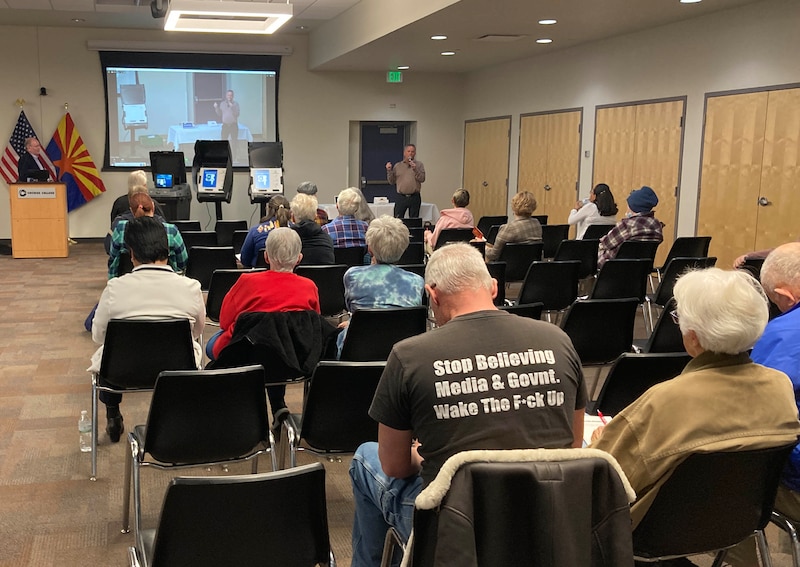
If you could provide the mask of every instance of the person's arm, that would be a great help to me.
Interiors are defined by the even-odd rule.
[[[588,218],[592,215],[592,207],[596,207],[592,204],[587,204],[580,207],[572,209],[569,214],[568,219],[568,224],[573,225],[583,221]]]
[[[598,269],[607,260],[615,257],[618,249],[626,239],[625,232],[623,229],[623,224],[620,222],[615,225],[606,235],[602,237],[599,244],[598,263]]]
[[[206,310],[201,287],[198,281],[194,280],[192,283],[195,289],[194,294],[194,303],[192,311],[195,322],[192,329],[192,336],[197,341],[201,340],[205,324],[205,316]]]
[[[422,183],[426,181],[426,175],[425,171],[424,166],[421,162],[414,162],[414,176],[417,182]]]
[[[396,185],[396,174],[393,166],[390,161],[386,163],[387,177],[387,182],[392,185]]]
[[[168,227],[164,227],[167,229],[168,239],[170,246],[170,265],[176,273],[183,273],[186,268],[188,260],[188,255],[185,244],[179,231],[173,224]]]
[[[235,321],[239,314],[239,294],[244,285],[243,281],[249,276],[243,274],[231,288],[224,298],[220,310],[219,325],[221,330],[226,331],[234,326]]]
[[[107,284],[101,295],[100,299],[97,306],[92,324],[92,338],[95,343],[100,345],[104,344],[108,323],[110,319],[110,310],[111,302],[109,286],[114,284]]]
[[[120,255],[125,251],[124,242],[124,234],[127,221],[123,222],[119,222],[112,233],[109,253],[108,266],[108,279],[110,280],[118,276]]]
[[[408,430],[397,430],[379,423],[378,440],[379,457],[384,474],[396,478],[406,478],[419,472],[421,468],[421,460],[415,446],[412,446],[412,432]]]
[[[249,230],[242,246],[240,253],[240,257],[242,265],[247,268],[251,268],[255,266],[257,262],[257,251],[254,244],[255,238],[255,230]]]
[[[240,106],[238,102],[235,102],[232,109],[233,115],[237,122],[240,115]]]
[[[496,261],[498,260],[507,241],[508,226],[507,224],[501,226],[495,239],[494,243],[490,248],[487,244],[486,252],[485,252],[487,261]]]
[[[585,407],[574,411],[573,420],[573,439],[572,448],[581,448],[583,445]]]

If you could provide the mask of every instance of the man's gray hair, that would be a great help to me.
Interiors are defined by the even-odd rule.
[[[301,193],[299,193],[291,200],[291,210],[296,222],[309,220],[313,220],[316,218],[318,203],[317,199],[315,197]]]
[[[401,220],[384,214],[371,222],[366,233],[366,242],[374,257],[378,263],[391,264],[398,261],[409,244],[409,230]]]
[[[768,293],[774,292],[775,288],[781,287],[786,288],[796,295],[800,295],[800,242],[792,242],[778,247],[769,253],[762,266],[760,274],[762,285]]]
[[[297,189],[297,193],[300,193],[310,195],[316,195],[318,191],[316,184],[308,181],[304,181],[298,185]]]
[[[147,175],[145,171],[141,170],[137,170],[131,172],[128,177],[128,185],[129,195],[131,194],[131,190],[135,187],[140,186],[144,186],[147,192]]]
[[[694,330],[701,348],[715,353],[738,354],[752,347],[763,332],[768,320],[768,303],[762,287],[755,278],[742,270],[726,271],[715,267],[703,270],[690,271],[678,279],[674,287],[680,329],[683,335]]]
[[[467,243],[456,243],[443,246],[432,254],[426,266],[425,275],[425,283],[440,292],[446,294],[451,294],[478,289],[482,287],[491,292],[492,287],[492,280],[485,263],[477,249]]]
[[[270,266],[270,270],[280,272],[292,272],[297,263],[302,247],[301,239],[296,231],[287,227],[280,227],[270,231],[269,235],[266,242],[266,252]]]
[[[338,196],[337,203],[338,209],[340,214],[343,215],[353,216],[358,211],[361,201],[360,195],[352,188],[348,188],[341,191]]]

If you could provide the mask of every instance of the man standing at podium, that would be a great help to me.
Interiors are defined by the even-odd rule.
[[[43,159],[41,156],[42,147],[37,138],[30,137],[25,139],[25,147],[26,153],[21,156],[18,163],[18,182],[24,183],[30,180],[39,181],[47,181],[49,178],[49,172],[46,178],[41,172],[46,170]]]

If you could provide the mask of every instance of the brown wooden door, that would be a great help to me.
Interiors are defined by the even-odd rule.
[[[463,180],[463,187],[470,192],[470,209],[477,223],[481,216],[490,215],[505,215],[507,210],[507,186],[509,162],[510,117],[465,122],[465,134]]]

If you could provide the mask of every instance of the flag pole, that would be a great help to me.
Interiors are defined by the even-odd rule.
[[[64,112],[67,113],[68,113],[68,106],[69,106],[67,102],[64,102]]]
[[[24,99],[20,98],[18,98],[17,100],[16,98],[15,104],[21,109],[23,108],[26,101]]]

